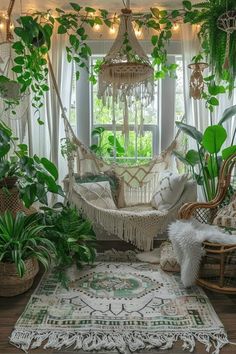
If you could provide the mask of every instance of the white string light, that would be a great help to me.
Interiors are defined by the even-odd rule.
[[[116,29],[113,24],[109,29],[109,31],[112,35],[113,34],[116,32]]]
[[[180,27],[178,23],[174,23],[173,28],[174,31],[177,31],[179,28]]]
[[[101,27],[99,24],[95,24],[94,26],[94,30],[97,31],[99,31]]]

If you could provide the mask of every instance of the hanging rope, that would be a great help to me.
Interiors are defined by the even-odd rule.
[[[7,42],[12,40],[13,38],[13,36],[10,29],[11,21],[11,16],[13,9],[13,8],[15,4],[15,0],[10,0],[10,1],[7,12],[6,30],[6,40]]]

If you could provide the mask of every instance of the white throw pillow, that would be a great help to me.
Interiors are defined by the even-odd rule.
[[[90,203],[98,207],[106,209],[117,209],[117,208],[112,197],[111,189],[110,187],[110,183],[107,181],[100,181],[102,182],[97,182],[83,183],[75,184],[74,187],[75,191],[84,199]]]
[[[168,210],[172,208],[179,200],[183,192],[188,176],[187,174],[176,174],[170,171],[165,171],[160,174],[159,184],[159,188],[154,194],[151,201],[151,205],[155,208],[161,211]]]

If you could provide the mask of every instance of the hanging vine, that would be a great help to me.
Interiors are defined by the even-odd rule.
[[[212,111],[219,103],[216,96],[227,91],[232,92],[234,87],[236,72],[236,30],[232,33],[228,42],[228,51],[227,65],[225,69],[227,37],[226,33],[217,27],[217,21],[220,15],[227,10],[236,10],[235,0],[211,0],[198,4],[194,4],[186,0],[182,2],[183,8],[170,11],[153,8],[146,14],[134,17],[134,21],[137,27],[151,29],[155,33],[150,37],[153,48],[151,55],[153,60],[153,64],[157,69],[154,74],[156,79],[161,79],[167,76],[174,77],[177,65],[168,63],[167,45],[172,37],[173,24],[181,22],[200,25],[199,36],[202,48],[200,53],[193,58],[194,63],[205,57],[210,65],[211,74],[204,79],[206,89],[202,92],[202,98],[206,100],[207,107]],[[49,90],[48,83],[48,77],[47,56],[50,51],[52,36],[55,32],[60,35],[66,35],[70,41],[66,48],[68,62],[75,61],[78,67],[88,69],[88,59],[92,53],[87,41],[88,37],[87,30],[95,25],[103,25],[110,27],[117,23],[117,19],[109,14],[107,10],[103,9],[97,10],[90,7],[83,7],[76,3],[70,3],[71,11],[66,12],[61,9],[57,8],[55,17],[51,16],[50,12],[38,12],[29,16],[21,16],[18,21],[19,26],[15,28],[16,39],[12,46],[16,54],[15,65],[12,69],[17,75],[17,81],[20,85],[22,93],[30,89],[33,93],[32,105],[35,109],[35,113],[39,123],[43,124],[40,115],[40,109],[43,105],[44,94]],[[96,83],[96,72],[100,70],[98,65],[90,76],[90,82]],[[0,76],[0,89],[6,78],[5,76]],[[79,79],[80,70],[76,71],[76,79]]]

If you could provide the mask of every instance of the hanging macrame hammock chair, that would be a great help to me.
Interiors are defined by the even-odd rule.
[[[59,92],[49,57],[48,58],[49,68],[56,93],[57,94],[63,117],[66,137],[66,146],[69,174],[64,180],[64,185],[68,201],[76,206],[95,226],[98,225],[107,233],[134,244],[138,248],[142,250],[148,251],[153,248],[153,240],[155,236],[164,232],[170,222],[176,219],[178,210],[183,203],[189,201],[190,190],[185,190],[179,201],[171,210],[165,211],[160,211],[152,207],[150,202],[155,191],[157,190],[159,177],[160,173],[165,170],[172,170],[172,152],[177,143],[177,136],[168,148],[159,155],[154,157],[148,163],[134,166],[112,163],[111,164],[99,157],[81,142],[75,135],[66,115]],[[98,176],[104,175],[115,176],[119,181],[119,194],[117,198],[117,208],[110,208],[101,207],[99,202],[88,200],[78,187],[78,178],[89,176]]]
[[[77,207],[95,226],[99,225],[100,229],[111,235],[114,235],[123,240],[131,243],[141,250],[148,251],[152,249],[154,237],[166,231],[168,225],[177,218],[178,210],[184,203],[192,201],[192,184],[188,182],[183,193],[178,201],[171,210],[160,211],[151,207],[151,200],[154,193],[158,188],[158,182],[161,171],[173,170],[173,158],[172,153],[177,144],[176,138],[168,148],[159,155],[155,157],[145,164],[135,166],[121,165],[114,163],[110,164],[97,156],[76,137],[64,111],[63,116],[65,128],[68,151],[67,159],[69,172],[64,181],[64,187],[68,201]],[[92,176],[114,176],[119,179],[119,194],[117,200],[118,207],[113,209],[109,207],[101,207],[99,202],[100,196],[97,203],[86,198],[86,196],[78,187],[78,179]]]

